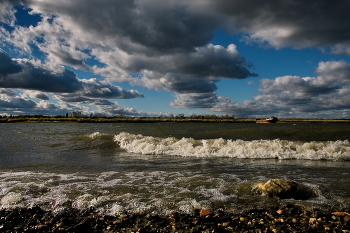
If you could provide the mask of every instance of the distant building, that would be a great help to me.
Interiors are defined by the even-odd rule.
[[[71,115],[73,118],[80,117],[82,117],[82,112],[72,112]]]

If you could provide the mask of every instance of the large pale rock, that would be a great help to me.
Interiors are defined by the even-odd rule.
[[[23,196],[20,194],[11,192],[9,193],[1,199],[0,203],[2,204],[0,205],[13,205],[18,203],[22,201],[23,200]]]
[[[308,199],[316,196],[314,192],[309,188],[303,185],[298,184],[295,182],[291,180],[287,179],[272,179],[264,183],[259,183],[257,187],[258,191],[267,195],[271,197],[277,197],[287,199],[285,198],[302,199]]]

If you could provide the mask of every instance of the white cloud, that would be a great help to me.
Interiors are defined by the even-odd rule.
[[[4,0],[0,2],[0,22],[13,26],[16,19],[14,15],[15,11],[11,3],[5,0]]]
[[[350,65],[342,61],[332,61],[330,62],[320,62],[316,70],[318,76],[314,77],[285,76],[272,79],[262,79],[259,90],[262,95],[255,96],[253,101],[246,101],[242,103],[235,103],[229,102],[217,104],[212,110],[240,116],[251,115],[278,115],[286,117],[305,116],[322,116],[322,112],[345,110],[350,108]]]
[[[22,95],[20,96],[24,97],[28,97],[34,99],[44,100],[48,100],[50,99],[48,95],[44,93],[39,91],[25,90],[26,91],[22,91]]]
[[[170,106],[177,108],[189,109],[198,108],[210,108],[215,105],[218,101],[218,97],[213,93],[183,93],[185,94],[180,93],[175,95],[176,99],[172,102],[171,101]]]

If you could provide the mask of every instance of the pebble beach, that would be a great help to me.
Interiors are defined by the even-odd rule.
[[[317,209],[307,210],[294,205],[279,207],[271,207],[263,209],[250,209],[240,213],[214,212],[209,209],[196,210],[193,214],[185,214],[174,212],[164,216],[156,214],[146,214],[138,213],[117,215],[113,216],[100,214],[92,208],[82,211],[75,209],[68,209],[58,213],[43,210],[39,207],[35,207],[26,209],[0,210],[0,232],[350,232],[350,209],[345,209],[341,211],[322,211]]]

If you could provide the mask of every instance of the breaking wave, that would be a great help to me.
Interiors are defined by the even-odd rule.
[[[272,140],[254,140],[250,141],[238,140],[226,140],[221,138],[208,140],[197,140],[190,138],[186,138],[178,139],[173,137],[161,138],[123,132],[114,136],[114,141],[118,143],[121,148],[131,153],[158,155],[187,156],[204,157],[225,157],[236,158],[259,159],[297,159],[320,160],[350,160],[350,144],[348,140],[341,141],[307,142],[282,140],[278,139]]]

